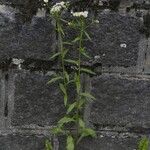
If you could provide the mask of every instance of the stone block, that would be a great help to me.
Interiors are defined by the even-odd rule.
[[[113,132],[115,133],[107,131],[106,132],[100,133],[100,132],[98,133],[96,138],[86,138],[81,141],[78,146],[78,150],[136,150],[138,146],[138,144],[141,138],[139,135],[132,134],[126,133],[118,133],[120,134]],[[64,137],[63,139],[62,136],[59,140],[59,150],[65,150],[65,145],[66,141]]]
[[[21,73],[12,73],[15,77],[14,82],[14,93],[14,108],[12,112],[11,125],[14,126],[24,126],[28,125],[43,126],[47,126],[56,125],[56,122],[64,115],[65,111],[63,99],[62,94],[60,91],[59,87],[55,84],[50,85],[46,83],[51,79],[51,76],[37,73],[23,72],[19,72]],[[73,92],[71,92],[70,97],[70,99],[74,99]],[[69,90],[72,91],[72,89]]]
[[[129,67],[136,66],[137,64],[138,55],[139,49],[138,44],[140,40],[140,32],[139,34],[140,26],[140,22],[138,19],[126,14],[127,15],[123,15],[115,12],[111,12],[107,13],[108,12],[104,12],[100,14],[99,13],[98,21],[99,19],[99,24],[95,25],[90,30],[92,41],[93,42],[88,42],[87,46],[88,50],[95,59],[98,58],[103,67],[117,67],[115,66],[122,67]]]
[[[150,124],[150,120],[149,116],[150,112],[149,106],[150,108],[150,91],[149,93],[150,87],[150,80],[149,78],[128,76],[114,75],[104,74],[102,76],[96,77],[92,79],[92,92],[96,99],[91,105],[91,107],[89,121],[95,128],[108,127],[108,128],[121,127],[126,128],[131,130],[129,131],[140,132],[148,131],[145,129],[149,129]]]
[[[45,142],[46,138],[44,136],[40,135],[30,135],[14,134],[7,134],[5,135],[0,135],[0,149],[3,150],[34,150],[32,149],[37,150],[44,150],[45,148]]]
[[[0,30],[0,61],[11,58],[26,59],[28,58],[33,59],[49,60],[50,55],[54,52],[55,48],[55,32],[54,27],[51,22],[51,19],[47,20],[49,19],[45,16],[45,11],[44,11],[37,9],[33,12],[31,12],[26,8],[21,9],[20,7],[15,9],[16,8],[9,7],[11,6],[0,5],[0,25],[1,23]]]

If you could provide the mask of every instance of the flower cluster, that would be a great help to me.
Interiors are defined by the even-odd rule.
[[[51,13],[52,14],[60,12],[62,9],[66,9],[67,7],[68,2],[65,2],[61,1],[63,2],[57,3],[52,7],[50,11]]]
[[[71,12],[74,17],[82,17],[87,18],[88,16],[88,11],[83,11],[85,12]]]
[[[44,0],[45,3],[48,3],[48,0]]]

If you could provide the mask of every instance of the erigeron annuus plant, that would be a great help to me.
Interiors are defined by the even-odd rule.
[[[73,17],[72,21],[69,22],[65,20],[63,20],[62,16],[62,12],[68,8],[69,4],[68,2],[59,2],[61,3],[57,3],[51,8],[50,13],[56,22],[56,29],[58,36],[58,49],[59,51],[52,56],[51,59],[58,57],[61,63],[61,69],[62,71],[60,72],[53,78],[48,82],[51,84],[57,82],[63,95],[64,99],[64,105],[66,109],[66,113],[58,122],[55,128],[53,128],[52,132],[56,135],[62,134],[66,136],[66,150],[73,150],[77,149],[78,145],[79,142],[84,138],[88,136],[94,137],[96,136],[95,131],[90,128],[86,127],[86,125],[83,119],[82,110],[83,112],[84,107],[87,102],[87,99],[91,99],[91,100],[95,99],[91,94],[85,91],[82,91],[81,73],[83,72],[84,73],[93,74],[95,73],[86,68],[81,67],[82,62],[82,58],[85,57],[89,58],[89,57],[86,52],[86,50],[84,46],[84,40],[88,39],[91,40],[90,36],[89,35],[86,30],[87,30],[87,22],[86,18],[88,17],[88,11],[78,12],[71,12],[71,13]],[[69,42],[64,41],[65,37],[64,28],[63,23],[65,22],[71,28],[75,29],[78,34],[77,35],[71,43]],[[77,58],[71,59],[73,58],[67,58],[68,50],[65,48],[66,44],[72,45],[76,45],[77,46],[76,50],[78,54]],[[70,100],[68,97],[68,89],[70,85],[70,84],[74,84],[76,88],[76,96],[75,100]],[[67,72],[67,70],[65,66],[69,64],[70,65],[74,65],[76,69],[75,70],[71,75]],[[67,125],[71,123],[75,128],[75,130],[73,131],[66,128],[66,124]],[[47,150],[51,150],[53,149],[51,144],[47,141],[46,142],[46,148]]]

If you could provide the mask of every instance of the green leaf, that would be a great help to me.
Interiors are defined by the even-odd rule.
[[[69,81],[69,75],[65,70],[65,77],[67,80],[68,83]]]
[[[89,35],[85,30],[84,32],[85,34],[88,39],[88,40],[92,41],[92,40]]]
[[[74,78],[76,86],[77,93],[79,93],[81,88],[80,79],[78,75],[76,74],[78,73],[75,73],[75,77]]]
[[[85,51],[81,51],[81,54],[87,58],[91,59],[89,58],[91,58]]]
[[[60,88],[64,95],[65,93],[66,95],[66,89],[64,85],[60,83],[59,86]]]
[[[61,126],[64,124],[71,122],[74,122],[74,119],[69,117],[65,117],[67,116],[64,117],[58,121],[58,124]]]
[[[67,106],[68,97],[66,93],[64,96],[64,105]]]
[[[95,97],[93,96],[89,93],[85,92],[86,93],[81,93],[81,97],[82,96],[95,100]]]
[[[56,134],[63,133],[63,130],[59,127],[55,127],[52,129],[52,133],[56,135]]]
[[[47,139],[45,142],[45,146],[46,150],[53,150],[51,142],[50,143]]]
[[[59,86],[64,95],[64,104],[66,107],[67,103],[68,98],[66,89],[64,85],[60,83]]]
[[[62,53],[58,52],[56,53],[49,58],[52,59],[53,59],[57,57]]]
[[[73,60],[69,59],[65,59],[65,63],[66,62],[73,64],[78,65],[78,61]]]
[[[74,140],[72,136],[70,134],[67,138],[67,145],[66,149],[69,150],[74,150]]]
[[[143,137],[140,141],[138,146],[138,150],[148,150],[149,146],[149,141],[147,137]]]
[[[70,42],[63,42],[64,45],[72,45],[72,43]]]
[[[63,30],[61,26],[59,26],[58,31],[63,35],[65,35]]]
[[[94,130],[90,128],[85,128],[82,132],[82,137],[88,137],[86,136],[96,137],[96,134]]]
[[[80,110],[85,103],[85,99],[80,99],[78,106],[78,110],[79,108]]]
[[[67,84],[75,83],[75,82],[74,78],[73,80],[70,80]]]
[[[63,78],[59,76],[54,78],[53,77],[50,81],[49,80],[47,84],[50,84],[55,82],[61,79],[63,79]]]
[[[81,128],[85,128],[85,123],[84,122],[80,117],[79,120],[79,125]]]
[[[68,23],[68,21],[61,18],[61,21],[65,23]]]
[[[75,102],[69,106],[67,110],[67,114],[69,114],[75,107],[77,103]]]
[[[68,49],[65,49],[63,52],[63,56],[62,56],[64,59],[68,51]]]
[[[75,43],[80,40],[80,37],[77,37],[71,42]]]
[[[95,75],[95,72],[92,71],[86,68],[81,68],[81,71],[94,75]]]

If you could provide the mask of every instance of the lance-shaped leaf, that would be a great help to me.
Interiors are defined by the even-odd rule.
[[[76,86],[77,93],[79,93],[81,88],[80,79],[78,75],[76,74],[78,73],[75,73],[75,77],[74,78]]]
[[[65,59],[65,63],[66,62],[77,65],[79,64],[78,61],[69,59]]]
[[[63,42],[64,45],[74,45],[70,42]]]
[[[45,146],[46,150],[53,150],[51,142],[50,143],[47,139],[45,142]]]
[[[68,83],[69,81],[69,75],[65,70],[65,77],[67,80]]]
[[[57,134],[63,133],[63,131],[61,127],[62,126],[58,127],[60,126],[52,128],[52,133],[56,135]]]
[[[138,150],[148,150],[149,148],[149,139],[147,137],[143,137],[140,141],[138,146]]]
[[[80,37],[77,37],[71,42],[75,43],[80,40]]]
[[[59,26],[58,31],[59,32],[63,35],[65,35],[65,34],[61,26]]]
[[[86,136],[96,137],[96,133],[93,129],[89,128],[84,128],[82,132],[82,137],[88,137]]]
[[[66,89],[64,85],[60,83],[59,86],[64,95],[64,104],[66,107],[67,103],[68,98]]]
[[[68,53],[68,49],[64,49],[62,56],[64,59],[67,53]]]
[[[85,128],[85,123],[80,117],[79,119],[79,125],[81,128]]]
[[[73,104],[69,105],[68,109],[67,110],[67,114],[68,114],[75,108],[77,103],[75,101]]]
[[[91,58],[85,51],[81,50],[81,54],[87,58],[91,59],[89,58]]]
[[[85,68],[81,68],[81,71],[89,74],[95,75],[95,71],[94,73],[92,70]]]
[[[60,55],[62,54],[59,52],[56,53],[49,58],[52,59],[53,59],[59,56]]]
[[[91,136],[91,137],[95,138],[96,137],[96,133],[93,129],[89,128],[83,128],[81,132],[81,136],[79,138],[77,142],[77,144],[85,137]]]
[[[84,32],[85,34],[88,39],[88,40],[92,41],[91,37],[89,35],[85,30]]]
[[[93,96],[89,93],[86,92],[84,93],[79,94],[84,97],[85,97],[95,100],[95,97]]]
[[[67,145],[66,149],[69,150],[74,150],[74,140],[72,136],[70,134],[67,138]]]
[[[51,84],[56,82],[56,81],[64,79],[60,76],[52,78],[50,81],[49,80],[47,84]]]
[[[74,122],[75,120],[73,118],[67,117],[66,116],[64,117],[58,121],[59,126],[63,126],[65,124],[70,122]]]

